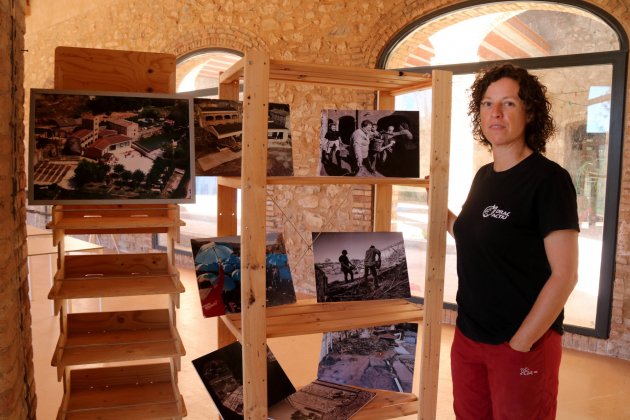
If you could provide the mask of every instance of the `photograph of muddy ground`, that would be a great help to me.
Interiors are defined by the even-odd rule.
[[[405,298],[410,297],[410,286],[403,237],[401,232],[322,232],[312,234],[317,298],[318,302],[354,301]]]
[[[31,89],[29,155],[29,204],[88,204],[97,201],[101,204],[158,203],[194,203],[194,175],[192,165],[191,132],[191,100],[169,95],[163,95],[60,91],[43,89]]]
[[[201,98],[194,98],[194,125],[196,176],[241,176],[241,171],[243,112],[243,103],[238,101]],[[290,107],[285,104],[269,103],[268,110],[267,136],[268,142],[267,165],[267,176],[293,176],[292,142],[290,124]]]
[[[417,324],[412,323],[399,324],[368,328],[325,333],[322,339],[322,345],[318,370],[318,379],[324,381],[367,388],[388,390],[400,392],[411,392],[413,379],[417,339]]]
[[[225,420],[232,420],[243,419],[243,381],[242,346],[238,341],[191,361],[211,397],[221,416]],[[269,406],[277,403],[293,393],[295,389],[274,355],[268,349],[267,354],[267,382],[268,402]]]
[[[322,420],[343,420],[348,419],[374,398],[375,393],[357,388],[323,381],[316,380],[303,387],[295,393],[270,408],[268,414],[269,418],[276,420],[315,419]]]

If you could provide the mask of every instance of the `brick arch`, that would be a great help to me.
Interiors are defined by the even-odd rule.
[[[376,67],[381,57],[392,42],[405,27],[414,21],[418,21],[429,13],[434,14],[439,11],[461,4],[462,9],[471,5],[459,0],[446,0],[437,5],[438,1],[430,1],[416,0],[407,4],[396,6],[389,10],[388,16],[383,16],[377,31],[372,32],[371,37],[358,48],[366,58],[368,67]],[[622,23],[626,32],[630,33],[630,29],[623,18],[624,13],[629,9],[624,0],[591,0],[585,2],[598,7],[615,18]],[[428,41],[425,33],[433,33],[442,28],[453,24],[464,18],[464,14],[452,17],[445,14],[439,18],[429,23],[428,30],[422,33],[417,32],[411,36],[418,45]],[[543,4],[536,2],[529,2],[532,8],[539,10],[562,10],[567,6],[573,6],[576,13],[592,16],[591,11],[578,9],[575,4]],[[487,13],[512,11],[516,10],[518,6],[507,3],[490,3],[483,5],[474,5],[478,7],[484,7]],[[401,62],[401,58],[394,54],[389,60],[393,60],[393,64]],[[399,55],[404,55],[406,51],[400,50]]]
[[[244,28],[212,28],[204,30],[202,34],[200,30],[192,32],[185,38],[180,38],[170,46],[166,46],[166,51],[179,56],[198,50],[209,48],[225,48],[245,53],[249,49],[257,49],[269,52],[270,48],[265,41],[254,33]]]

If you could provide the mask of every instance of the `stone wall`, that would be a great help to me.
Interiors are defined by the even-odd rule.
[[[2,270],[0,281],[0,419],[35,419],[35,397],[29,290],[26,260],[25,193],[23,107],[24,90],[23,85],[24,62],[23,58],[25,23],[25,2],[16,0],[0,0],[0,49],[3,53],[3,58],[0,62],[0,159],[0,243],[0,266]]]
[[[47,9],[44,5],[34,5],[26,40],[26,87],[52,87],[54,50],[57,45],[82,47],[164,52],[182,55],[198,48],[219,47],[242,51],[252,48],[268,50],[272,58],[355,66],[374,67],[385,46],[406,25],[441,8],[459,4],[460,0],[348,0],[343,2],[335,0],[268,0],[264,2],[237,0],[228,2],[216,0],[155,0],[83,2],[76,0],[56,1],[56,9],[68,10],[67,14],[38,12],[38,8]],[[272,188],[274,202],[270,204],[270,224],[284,231],[290,246],[295,246],[299,259],[306,244],[297,231],[304,233],[325,227],[330,230],[368,230],[370,217],[369,189],[330,186],[326,187],[276,187]],[[325,108],[366,108],[374,106],[373,93],[329,88],[315,89],[304,86],[281,86],[271,85],[271,101],[291,103],[296,175],[311,175],[316,171],[318,111]],[[630,219],[630,174],[627,163],[630,159],[630,122],[626,116],[625,149],[617,249],[617,262],[614,288],[611,339],[603,340],[573,335],[565,335],[565,346],[630,359]],[[621,22],[626,31],[630,32],[630,7],[625,0],[591,0],[592,4],[601,8]],[[305,256],[295,268],[301,273],[309,264]],[[327,222],[332,210],[338,212],[330,226]],[[452,321],[452,314],[446,314],[446,319]],[[344,201],[349,195],[353,204]],[[284,220],[288,214],[293,223]]]

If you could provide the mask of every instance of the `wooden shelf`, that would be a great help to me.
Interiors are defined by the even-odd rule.
[[[56,300],[65,299],[130,296],[160,294],[178,294],[185,291],[184,287],[179,278],[179,273],[168,264],[168,255],[164,253],[144,254],[66,255],[64,267],[58,271],[48,298]]]
[[[174,326],[168,309],[157,309],[116,312],[82,313],[68,314],[66,328],[61,334],[51,364],[61,372],[65,367],[89,364],[173,357],[178,358],[186,354],[178,333]]]
[[[266,178],[267,185],[368,185],[408,185],[429,188],[429,180],[415,178],[373,177],[375,178],[361,177],[327,176],[274,176]],[[218,184],[233,188],[241,188],[242,183],[240,177],[218,177]]]
[[[179,218],[179,209],[177,205],[169,204],[159,205],[161,204],[143,205],[95,205],[90,207],[73,205],[54,206],[52,221],[47,224],[47,229],[62,230],[67,234],[121,233],[166,233],[171,229],[186,225]]]
[[[63,401],[58,413],[57,419],[80,420],[96,419],[107,420],[118,420],[128,418],[136,420],[180,418],[186,416],[186,408],[182,397],[177,389],[177,385],[172,374],[172,368],[169,363],[157,364],[71,370]]]
[[[422,320],[423,312],[420,306],[404,299],[396,299],[373,301],[360,301],[317,303],[314,299],[297,301],[298,303],[266,308],[267,338],[328,332],[406,322],[417,322]],[[241,314],[230,314],[221,316],[226,325],[238,340],[242,342],[241,325]]]
[[[432,87],[431,74],[424,74],[394,70],[371,69],[359,67],[342,67],[334,65],[320,64],[310,64],[270,59],[269,64],[269,80],[286,83],[296,83],[329,86],[366,90],[383,90],[390,91],[395,94],[399,94],[409,91]],[[244,59],[241,59],[220,76],[220,83],[232,83],[243,77]]]
[[[409,393],[405,393],[374,389],[369,389],[369,391],[376,393],[376,397],[351,418],[361,420],[378,420],[396,418],[418,413],[418,399],[416,395]]]

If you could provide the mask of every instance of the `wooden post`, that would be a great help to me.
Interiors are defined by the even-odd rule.
[[[222,185],[218,185],[217,198],[217,235],[222,236],[237,235],[237,189],[235,188]],[[219,86],[219,99],[239,101],[239,82],[236,80],[229,83],[221,83]]]
[[[235,188],[219,184],[217,187],[217,236],[229,236],[237,234],[237,189]],[[217,349],[235,342],[236,338],[225,324],[222,317],[217,317]],[[236,80],[229,83],[221,83],[219,86],[219,99],[239,101],[239,82]]]
[[[392,195],[393,189],[391,184],[383,184],[381,185],[375,185],[374,189],[373,210],[373,231],[391,231],[391,223],[392,213],[391,209],[392,205]],[[395,109],[395,96],[389,92],[383,91],[377,91],[377,108],[380,110],[391,110]]]
[[[244,416],[248,419],[267,419],[267,380],[266,311],[265,239],[266,233],[266,176],[269,61],[268,55],[261,51],[250,51],[245,54],[244,69],[244,110],[242,156],[241,271],[242,275],[241,282],[243,353],[243,382]]]
[[[435,419],[437,407],[437,392],[441,336],[441,326],[443,303],[443,295],[448,211],[447,207],[449,168],[451,112],[451,90],[452,76],[450,72],[435,70],[433,74],[432,97],[432,110],[430,178],[429,194],[430,200],[428,226],[427,253],[425,284],[423,334],[420,385],[420,398],[419,419]]]

